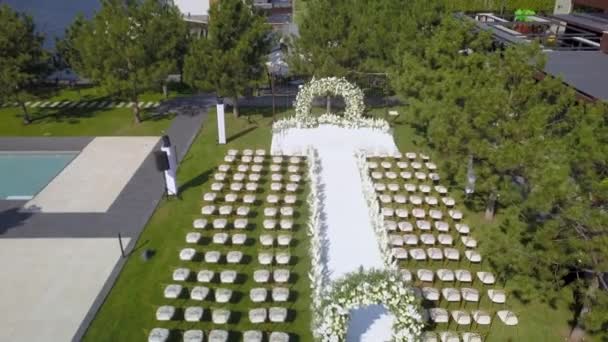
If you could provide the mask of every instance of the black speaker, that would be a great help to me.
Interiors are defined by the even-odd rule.
[[[168,135],[163,135],[162,138],[162,146],[165,147],[170,147],[171,145],[170,139]]]
[[[155,156],[156,166],[158,171],[165,171],[169,169],[170,168],[169,163],[169,161],[167,155],[164,151],[155,151]]]

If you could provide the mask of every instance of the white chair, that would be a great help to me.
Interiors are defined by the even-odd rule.
[[[205,253],[204,258],[204,259],[206,263],[218,263],[221,255],[219,251],[209,251]]]
[[[265,219],[263,222],[263,227],[268,230],[275,229],[277,223],[276,220],[270,219]]]
[[[478,310],[476,310],[472,312],[472,314],[473,320],[479,325],[490,325],[492,320],[490,314],[484,311]]]
[[[203,315],[203,308],[198,306],[190,306],[192,307],[187,307],[184,312],[184,320],[188,322],[196,322],[200,321]]]
[[[236,159],[235,156],[228,155],[224,157],[224,161],[228,163],[232,163],[235,162]]]
[[[289,192],[293,192],[297,191],[298,185],[299,184],[293,183],[288,183],[285,188]]]
[[[202,270],[197,273],[197,280],[198,282],[207,283],[211,282],[213,279],[215,274],[214,271],[208,270]]]
[[[393,183],[389,183],[387,186],[388,190],[392,192],[396,192],[399,191],[400,187],[398,184]]]
[[[224,185],[221,183],[216,182],[211,184],[211,190],[214,191],[221,191],[223,189]]]
[[[378,168],[378,163],[372,161],[368,161],[367,164],[369,169],[374,169]]]
[[[287,333],[281,332],[275,332],[277,331],[270,333],[269,342],[289,342],[289,336]]]
[[[443,260],[443,256],[444,257],[441,249],[432,247],[431,248],[427,248],[426,252],[430,260],[439,261],[439,260]]]
[[[272,162],[276,164],[279,164],[283,162],[283,157],[281,156],[273,156],[272,158]]]
[[[418,229],[423,231],[427,231],[431,229],[431,223],[425,220],[417,220],[416,223],[416,225]]]
[[[379,164],[385,169],[390,169],[392,165],[390,162],[384,161]]]
[[[409,160],[413,160],[416,159],[417,155],[415,152],[408,152],[406,153],[405,154],[406,158],[411,159]]]
[[[452,310],[451,313],[452,318],[456,323],[458,325],[470,325],[471,323],[471,317],[468,312],[460,310]]]
[[[271,207],[266,207],[268,208],[264,208],[264,216],[267,217],[274,217],[276,216],[278,211],[277,208]]]
[[[395,221],[391,220],[384,220],[384,224],[385,228],[389,231],[396,231],[397,225]]]
[[[413,184],[409,183],[405,183],[404,185],[404,189],[409,192],[415,192],[416,190],[416,186]]]
[[[431,287],[422,287],[422,290],[421,288],[423,298],[430,301],[435,301],[439,300],[440,294],[439,290],[435,288]]]
[[[398,168],[403,169],[408,168],[409,164],[408,163],[403,161],[401,161],[397,162],[397,164]]]
[[[277,236],[277,241],[279,245],[285,247],[290,245],[292,238],[292,236],[288,234],[281,234]]]
[[[195,286],[190,292],[190,299],[200,301],[202,301],[206,299],[210,291],[208,287],[200,286]]]
[[[396,210],[396,216],[400,218],[407,218],[409,213],[407,209],[400,208]]]
[[[416,195],[412,195],[410,196],[409,197],[409,202],[413,204],[414,205],[421,205],[422,203],[422,198]]]
[[[230,284],[234,283],[237,277],[237,272],[233,270],[225,270],[220,273],[220,282],[224,284]]]
[[[292,164],[299,164],[301,162],[301,158],[299,157],[293,156],[289,158],[289,163]]]
[[[453,239],[451,235],[447,234],[438,234],[437,239],[439,243],[440,244],[446,246],[451,246],[453,243]]]
[[[433,209],[429,210],[429,215],[432,219],[437,220],[441,220],[443,217],[443,215],[441,211]]]
[[[290,293],[289,289],[284,287],[274,287],[272,290],[272,300],[275,302],[285,302],[288,300]]]
[[[389,244],[392,246],[403,246],[404,242],[403,238],[401,235],[391,234],[389,236]]]
[[[229,193],[224,197],[224,201],[225,199],[227,203],[232,203],[237,202],[235,201],[239,199],[239,197],[237,194]],[[231,190],[238,191],[241,189],[237,186],[233,187],[235,188],[239,188],[238,190],[232,189],[232,185],[234,185],[235,184],[230,185],[231,189]],[[237,183],[240,184],[242,183]]]
[[[407,180],[411,179],[412,177],[412,173],[408,171],[401,171],[403,172],[399,172],[401,173],[399,174],[402,179]]]
[[[456,230],[461,234],[468,234],[470,233],[470,229],[468,225],[464,224],[456,223],[455,226]]]
[[[441,181],[440,180],[441,178],[438,173],[434,172],[432,172],[428,174],[428,178],[435,182]]]
[[[254,157],[253,158],[253,162],[257,164],[259,164],[263,163],[264,159],[264,158],[260,156],[256,156]]]
[[[180,251],[179,256],[180,260],[185,261],[192,261],[196,253],[195,249],[191,248],[185,248]]]
[[[257,156],[264,156],[266,155],[266,151],[263,149],[256,149],[255,154]]]
[[[241,217],[245,217],[249,214],[250,210],[251,209],[247,206],[241,206],[237,208],[236,214]]]
[[[476,248],[477,246],[477,241],[473,238],[469,236],[461,236],[461,240],[465,247],[470,248]]]
[[[293,216],[294,212],[294,211],[293,207],[291,207],[285,206],[287,207],[282,207],[280,208],[280,212],[281,216]]]
[[[410,222],[404,221],[402,221],[398,223],[398,227],[400,231],[405,232],[412,232],[413,230],[413,226]]]
[[[441,221],[436,221],[434,222],[435,228],[436,230],[440,232],[448,232],[449,230],[449,225],[447,222]]]
[[[259,283],[266,283],[269,281],[270,275],[270,271],[262,269],[263,270],[255,270],[253,276],[254,282]]]
[[[228,303],[232,297],[232,290],[224,288],[219,288],[215,289],[215,301],[218,303]]]
[[[409,253],[411,257],[411,258],[417,261],[425,261],[427,256],[424,250],[420,248],[409,249]]]
[[[193,222],[193,228],[198,229],[205,229],[207,225],[207,221],[206,219],[198,218],[200,219],[195,219]]]
[[[263,302],[266,301],[267,297],[267,289],[263,288],[252,288],[250,291],[250,298],[252,302],[257,303]]]
[[[412,246],[416,246],[418,243],[418,236],[414,234],[404,234],[402,238],[405,245]]]
[[[268,253],[264,252],[262,253],[258,253],[258,262],[262,265],[266,266],[271,264],[273,260],[273,256],[272,253]]]
[[[159,307],[156,312],[156,319],[159,321],[168,321],[172,319],[175,313],[175,307],[170,305],[165,305]]]
[[[209,342],[227,342],[228,340],[229,335],[228,331],[216,329],[210,331],[208,339]]]
[[[228,221],[224,218],[217,218],[219,219],[214,219],[212,224],[214,229],[224,229],[226,226]]]
[[[445,206],[446,205],[448,207],[453,207],[455,204],[455,200],[453,198],[449,197],[444,197],[441,199]]]
[[[414,173],[415,178],[421,181],[426,180],[427,176],[425,172],[421,172],[419,171]]]
[[[417,276],[420,281],[427,282],[433,282],[434,278],[434,272],[430,270],[426,269],[418,269],[417,272]]]
[[[481,262],[482,259],[480,254],[476,251],[472,250],[466,250],[465,252],[465,256],[469,261],[473,263],[477,263]]]
[[[405,249],[400,247],[395,247],[397,248],[392,248],[391,251],[394,258],[398,260],[406,260],[408,257],[408,253]]]
[[[215,324],[225,324],[229,321],[230,315],[230,311],[226,309],[214,309],[212,312],[212,322]],[[210,338],[210,341],[212,337],[211,335],[215,331],[211,331],[209,340]],[[227,333],[226,336],[227,338]]]
[[[275,282],[280,283],[286,283],[289,281],[290,275],[290,271],[286,269],[275,269],[273,273],[273,278]]]
[[[253,158],[250,156],[242,156],[241,158],[241,162],[244,163],[251,163]]]
[[[506,301],[506,295],[505,291],[501,290],[489,289],[487,292],[488,296],[493,303],[504,304]]]
[[[449,216],[454,220],[458,220],[462,219],[463,215],[461,211],[452,209],[448,211]]]
[[[255,152],[251,149],[247,149],[243,150],[243,155],[246,156],[252,156],[254,153]]]
[[[243,253],[240,251],[231,251],[227,253],[226,259],[229,264],[236,264],[240,263],[243,257]]]
[[[438,185],[434,187],[435,191],[437,191],[440,195],[444,195],[447,194],[447,189],[446,187],[441,185]]]
[[[494,273],[489,272],[481,271],[476,273],[477,278],[484,284],[487,285],[491,285],[495,283],[495,278],[493,274]]]
[[[502,310],[497,312],[497,315],[502,322],[506,325],[511,326],[517,325],[518,323],[518,319],[516,315],[511,311],[507,310]]]
[[[446,269],[438,269],[436,272],[439,279],[444,282],[453,282],[455,278],[454,272],[452,270]]]
[[[418,170],[422,168],[422,164],[420,162],[414,161],[410,163],[410,165],[413,169]]]
[[[441,291],[444,299],[449,302],[460,302],[461,298],[461,295],[459,290],[454,288],[443,288]]]
[[[477,333],[471,332],[465,332],[463,333],[462,334],[462,338],[463,342],[483,342],[483,339],[481,335]]]
[[[299,167],[294,165],[289,165],[287,169],[289,173],[297,173],[299,171]]]
[[[436,197],[432,196],[425,196],[424,200],[426,204],[434,206],[438,204],[438,201]]]
[[[259,238],[261,245],[267,247],[273,246],[274,242],[274,236],[269,234],[261,234]]]
[[[213,202],[216,198],[217,196],[215,192],[208,192],[210,193],[205,193],[203,196],[203,200],[207,202]]]
[[[386,185],[382,183],[376,183],[375,182],[374,187],[377,192],[385,191],[386,189]]]
[[[467,302],[478,302],[480,298],[479,297],[479,291],[473,288],[461,288],[461,290],[462,298]]]
[[[276,263],[279,265],[286,265],[290,263],[291,257],[290,253],[288,252],[278,252],[275,256]]]
[[[262,171],[263,170],[263,166],[261,165],[252,165],[251,167],[251,171],[255,173],[258,173]],[[255,159],[254,162],[256,162]]]
[[[454,271],[456,279],[456,280],[460,282],[464,282],[468,283],[472,282],[472,276],[470,272],[470,271],[462,269],[458,269]]]
[[[285,195],[284,200],[285,203],[288,204],[295,204],[297,199],[298,198],[294,195]]]
[[[379,196],[380,202],[383,202],[381,203],[386,204],[391,203],[392,199],[390,195],[383,194]]]
[[[432,234],[424,233],[426,234],[421,234],[420,237],[421,242],[426,245],[434,245],[436,242],[436,240],[433,234]]]
[[[397,174],[395,172],[391,171],[387,172],[385,172],[385,177],[391,180],[393,180],[397,178]]]
[[[203,342],[204,336],[204,334],[202,330],[194,329],[192,330],[188,330],[184,332],[183,337],[183,341],[186,342]]]
[[[255,308],[257,309],[253,309],[249,310],[249,319],[252,324],[258,324],[263,323],[266,321],[267,317],[267,310],[264,308]]]
[[[248,219],[243,218],[239,218],[235,220],[233,224],[235,229],[246,229],[248,224]]]
[[[217,181],[224,181],[226,177],[226,174],[222,172],[218,172],[214,174],[214,179]]]
[[[255,202],[256,198],[256,196],[251,194],[247,194],[243,196],[243,202],[246,204],[253,204]]]
[[[197,232],[191,232],[186,235],[186,242],[191,244],[195,244],[199,242],[201,238],[201,234]]]
[[[383,178],[383,173],[378,171],[374,171],[371,173],[371,177],[375,180],[379,180]]]
[[[388,208],[386,207],[381,209],[382,215],[385,217],[390,217],[394,216],[394,209],[392,208]]]
[[[233,176],[233,181],[235,181],[235,183],[233,183],[230,185],[230,189],[234,191],[239,191],[242,189],[243,185],[241,182],[242,182],[245,180],[246,176],[244,173],[235,173]]]
[[[278,203],[279,199],[280,198],[276,195],[272,194],[267,196],[266,201],[267,203],[274,204]]]
[[[454,261],[459,261],[460,259],[460,254],[458,250],[454,248],[444,248],[443,251],[444,256],[447,260]]]
[[[274,173],[277,173],[281,171],[281,165],[277,164],[272,164],[270,167],[270,171]]]
[[[212,242],[215,244],[220,244],[222,245],[227,243],[229,236],[227,233],[215,233],[212,238]]]
[[[283,176],[281,174],[277,173],[273,173],[271,176],[271,180],[274,182],[281,182],[283,178]]]
[[[181,293],[183,288],[181,285],[175,284],[170,284],[165,287],[163,294],[164,294],[164,298],[170,299],[174,299],[178,297]]]
[[[190,274],[190,270],[186,268],[179,268],[175,269],[172,275],[172,279],[175,281],[184,281],[188,278]]]
[[[403,204],[406,203],[407,199],[406,196],[399,194],[393,196],[394,201],[399,204]]]
[[[430,320],[435,323],[447,323],[449,318],[447,310],[446,310],[442,308],[430,308],[428,311]]]
[[[247,178],[249,181],[254,182],[258,182],[260,180],[261,176],[259,173],[250,173]]]
[[[237,156],[239,151],[235,149],[230,149],[227,151],[227,155],[230,156]]]
[[[213,205],[206,205],[201,208],[201,213],[204,215],[212,215],[215,210],[216,207]]]
[[[153,328],[150,332],[148,336],[148,342],[165,342],[168,340],[170,332],[168,329],[162,328],[160,328],[156,327],[158,328]]]
[[[424,209],[418,208],[416,208],[412,210],[412,216],[413,216],[418,219],[422,219],[425,218],[426,214]],[[430,223],[429,225],[429,230],[430,228]]]
[[[245,184],[245,189],[248,191],[254,192],[257,191],[258,185],[257,183],[253,182],[249,182]],[[255,200],[255,197],[253,197],[253,200]],[[253,201],[250,202],[251,203],[253,203]],[[248,203],[249,203],[249,202],[245,202]],[[250,196],[249,198],[251,198]]]
[[[426,162],[425,165],[427,168],[428,169],[432,171],[437,169],[436,165],[434,163],[430,162]]]
[[[290,230],[293,228],[293,220],[291,219],[281,219],[279,223],[281,229]]]
[[[271,307],[269,310],[269,318],[271,322],[276,323],[282,323],[286,321],[287,315],[287,310],[286,308],[278,307]]]

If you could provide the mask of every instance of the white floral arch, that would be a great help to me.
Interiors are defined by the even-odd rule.
[[[331,77],[318,79],[314,78],[308,83],[302,86],[298,93],[294,104],[295,108],[295,116],[279,120],[273,124],[273,133],[280,133],[288,129],[295,128],[313,128],[323,124],[335,125],[340,127],[353,129],[366,128],[377,130],[384,132],[390,132],[390,126],[388,122],[382,119],[370,118],[364,118],[363,115],[365,107],[363,91],[355,85],[343,78]],[[344,116],[340,116],[332,113],[325,113],[318,117],[314,117],[310,114],[314,97],[327,94],[334,95],[341,95],[344,99],[346,106]]]
[[[320,322],[315,332],[317,339],[323,342],[345,341],[350,311],[359,307],[380,304],[384,305],[395,317],[392,335],[394,341],[401,342],[419,341],[424,325],[422,315],[419,310],[420,304],[413,290],[406,285],[397,271],[371,270],[361,271],[349,274],[334,283],[330,292],[325,299]]]
[[[310,115],[313,100],[315,96],[331,95],[336,96],[341,95],[344,99],[346,107],[344,115],[346,119],[355,121],[361,117],[365,108],[364,101],[364,95],[361,89],[349,82],[344,78],[330,77],[317,79],[313,78],[310,82],[302,86],[297,95],[295,103],[296,113],[296,118],[303,120]]]

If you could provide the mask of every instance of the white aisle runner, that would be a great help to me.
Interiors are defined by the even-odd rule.
[[[345,129],[332,126],[325,126],[313,129],[291,129],[278,135],[273,135],[272,154],[290,154],[304,152],[309,145],[318,150],[321,167],[321,182],[322,192],[325,196],[322,211],[325,217],[326,237],[328,245],[326,262],[330,280],[335,280],[345,274],[362,268],[383,268],[383,261],[371,223],[369,212],[363,193],[362,185],[354,153],[361,149],[371,152],[386,152],[391,153],[397,151],[392,135],[369,129]],[[347,333],[347,342],[382,342],[391,340],[393,316],[380,305],[353,310]]]
[[[383,268],[383,262],[374,232],[370,222],[369,211],[363,195],[359,173],[353,153],[349,148],[321,146],[318,149],[321,165],[321,180],[325,195],[323,211],[325,215],[326,236],[329,243],[327,259],[327,267],[330,274],[330,279],[334,280],[361,267],[368,268]]]

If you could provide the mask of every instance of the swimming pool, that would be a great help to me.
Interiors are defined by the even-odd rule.
[[[76,152],[0,152],[0,199],[17,200],[27,200],[32,198],[50,182],[66,166],[71,162],[78,153]]]

